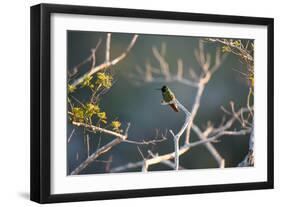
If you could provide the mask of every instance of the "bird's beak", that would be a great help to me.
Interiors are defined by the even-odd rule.
[[[161,88],[157,88],[154,90],[161,90]]]

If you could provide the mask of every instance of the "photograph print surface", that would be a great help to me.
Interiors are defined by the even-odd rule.
[[[174,36],[155,34],[135,34],[69,30],[67,34],[67,118],[67,135],[66,139],[67,151],[67,175],[98,174],[131,172],[132,173],[158,171],[193,170],[216,168],[224,168],[251,167],[255,165],[254,149],[254,39],[236,39],[229,37],[206,37]]]

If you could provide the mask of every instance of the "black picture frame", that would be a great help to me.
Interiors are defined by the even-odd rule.
[[[187,194],[248,190],[261,189],[270,189],[274,187],[273,153],[273,134],[274,130],[273,117],[273,94],[274,96],[273,81],[273,68],[274,56],[273,52],[274,34],[274,19],[268,18],[202,14],[173,12],[144,10],[94,7],[84,6],[60,5],[50,4],[39,4],[31,7],[31,60],[31,150],[30,199],[40,203],[66,202],[125,198]],[[267,181],[259,182],[196,186],[148,189],[96,192],[91,192],[68,194],[50,194],[50,170],[51,166],[50,157],[50,149],[51,145],[50,141],[51,119],[51,88],[50,81],[51,77],[50,64],[50,31],[51,33],[50,16],[53,13],[61,13],[91,15],[122,17],[147,18],[156,19],[175,20],[201,22],[213,22],[254,25],[262,25],[267,26],[267,37],[268,45],[267,52],[268,64],[267,66],[268,80],[267,90],[268,94],[267,100],[268,106],[267,128]]]

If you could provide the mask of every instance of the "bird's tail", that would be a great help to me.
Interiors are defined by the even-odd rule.
[[[176,112],[179,112],[179,109],[177,105],[173,103],[168,105]]]

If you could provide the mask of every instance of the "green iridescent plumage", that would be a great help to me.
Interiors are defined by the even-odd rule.
[[[165,85],[161,88],[163,99],[166,103],[169,103],[175,100],[175,96],[173,92],[166,86]],[[172,108],[173,110],[177,112],[179,111],[178,106],[174,103],[170,104],[169,104]]]
[[[163,99],[166,103],[168,103],[174,100],[175,99],[175,95],[173,93],[167,86],[164,86],[161,88]]]

